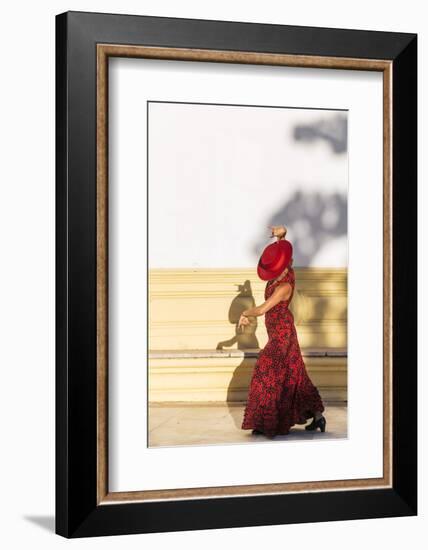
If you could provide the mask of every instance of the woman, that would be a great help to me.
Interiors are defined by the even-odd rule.
[[[277,242],[269,245],[262,254],[257,270],[260,277],[268,281],[265,288],[265,303],[243,311],[238,323],[238,328],[249,324],[248,317],[265,315],[265,323],[269,339],[265,347],[259,353],[250,384],[242,425],[241,429],[253,429],[253,434],[262,433],[269,437],[288,434],[291,427],[295,424],[305,424],[309,418],[313,417],[312,423],[306,426],[306,430],[325,430],[326,420],[322,413],[324,406],[317,389],[312,383],[307,373],[299,345],[292,312],[288,308],[293,296],[295,284],[295,275],[292,266],[292,245],[284,239],[287,231],[284,226],[269,226],[271,230],[271,237],[277,236]]]

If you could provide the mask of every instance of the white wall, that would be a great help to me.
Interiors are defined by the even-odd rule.
[[[270,231],[266,226],[284,224],[288,229],[287,237],[294,245],[294,266],[347,267],[347,201],[348,193],[347,112],[313,109],[185,104],[158,102],[149,104],[149,262],[151,267],[255,267],[264,246],[268,245]],[[187,65],[182,70],[182,78],[195,67]],[[219,71],[215,65],[209,65],[204,72]]]
[[[0,293],[0,360],[2,379],[0,386],[1,450],[0,544],[6,549],[31,548],[118,548],[141,548],[143,544],[152,549],[167,547],[194,549],[199,548],[212,549],[238,547],[256,549],[269,546],[339,550],[350,550],[381,543],[387,549],[422,548],[428,526],[426,507],[427,486],[425,470],[427,437],[425,432],[427,377],[421,367],[419,376],[420,430],[420,517],[266,527],[89,539],[70,542],[53,535],[54,491],[54,14],[70,9],[215,19],[411,32],[420,32],[420,99],[425,95],[428,23],[420,0],[408,0],[405,4],[386,1],[344,3],[338,0],[284,3],[268,0],[253,3],[245,0],[207,2],[163,0],[129,1],[98,0],[89,2],[53,1],[7,3],[3,6],[0,24],[2,47],[2,78],[0,110],[1,160],[0,241],[2,263]],[[420,229],[427,228],[422,213],[428,211],[427,196],[422,184],[426,180],[425,161],[426,143],[420,139]],[[420,102],[420,135],[425,137],[427,119],[425,104]],[[420,293],[420,320],[427,309],[425,293]],[[424,262],[421,256],[419,281],[427,278]],[[420,323],[420,352],[426,352]],[[426,247],[420,238],[419,249],[421,254]],[[426,365],[426,357],[421,356],[420,366]]]

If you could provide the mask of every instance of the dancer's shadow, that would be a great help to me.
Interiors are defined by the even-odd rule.
[[[238,322],[241,315],[244,310],[251,308],[255,306],[255,300],[253,295],[250,281],[246,280],[243,285],[237,284],[239,293],[233,299],[229,307],[228,320],[234,327],[234,334],[230,339],[219,342],[216,347],[217,350],[221,350],[225,347],[231,347],[236,343],[238,349],[258,348],[259,344],[255,334],[257,327],[257,318],[250,318],[250,325],[238,329]]]
[[[228,387],[227,396],[227,402],[230,414],[237,428],[240,428],[242,423],[242,402],[245,401],[251,376],[254,359],[260,350],[258,339],[256,335],[257,325],[257,317],[251,317],[249,325],[242,327],[238,330],[238,322],[242,312],[256,305],[252,290],[250,281],[247,279],[243,285],[237,285],[239,293],[231,302],[229,310],[229,322],[235,326],[235,333],[230,339],[217,343],[217,349],[221,350],[225,347],[230,347],[237,343],[237,349],[246,350],[245,356],[234,371]]]

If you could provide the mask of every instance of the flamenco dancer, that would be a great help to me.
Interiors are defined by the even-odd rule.
[[[295,275],[292,265],[292,244],[284,238],[287,231],[284,226],[269,226],[271,233],[270,237],[276,237],[277,241],[268,245],[263,252],[258,263],[257,272],[261,279],[267,281],[264,294],[265,302],[260,305],[243,311],[238,323],[238,329],[250,323],[248,317],[265,315],[265,323],[268,335],[268,343],[259,353],[252,376],[241,429],[253,429],[252,434],[263,434],[271,438],[277,435],[286,435],[294,424],[304,424],[312,417],[312,422],[304,428],[308,430],[320,430],[324,433],[326,426],[326,420],[322,413],[325,409],[318,391],[311,381],[306,370],[298,341],[293,315],[288,306],[292,299],[295,286]]]

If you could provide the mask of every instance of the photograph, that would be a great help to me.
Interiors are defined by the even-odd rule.
[[[344,109],[304,108],[294,105],[259,105],[157,101],[147,101],[147,196],[148,396],[148,447],[193,446],[299,441],[306,445],[321,440],[347,438],[347,381],[348,161],[348,111]]]

